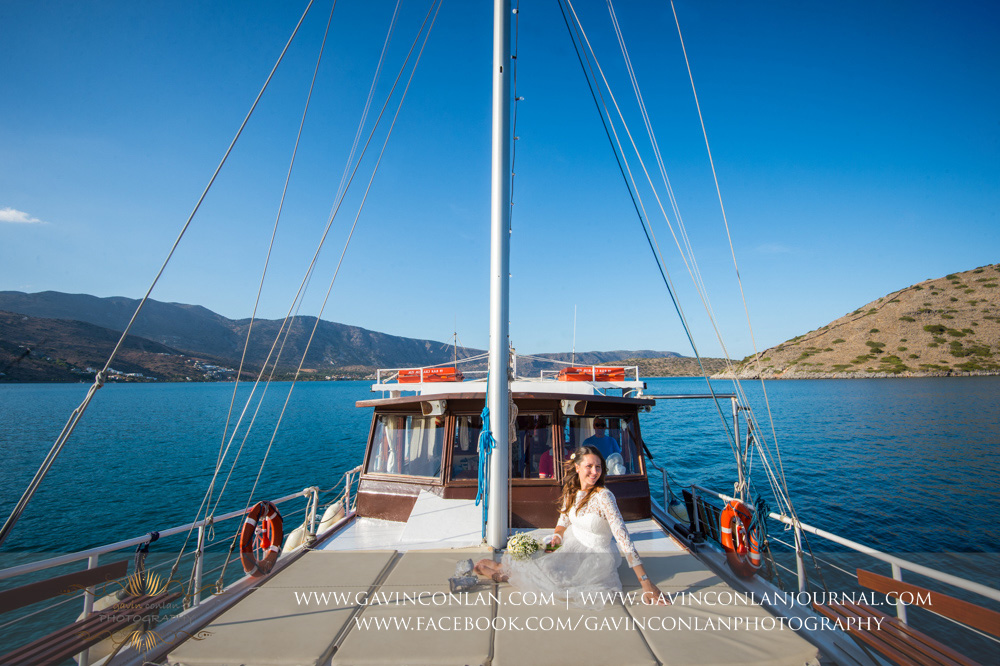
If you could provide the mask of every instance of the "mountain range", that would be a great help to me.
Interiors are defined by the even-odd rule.
[[[1000,374],[1000,263],[923,281],[881,297],[817,329],[795,337],[742,361],[735,369],[739,377],[798,378]],[[112,378],[139,380],[225,380],[235,378],[247,337],[251,333],[243,366],[246,378],[255,375],[266,362],[278,379],[292,377],[311,334],[313,338],[303,368],[307,378],[359,378],[371,376],[376,368],[431,366],[484,353],[480,349],[457,349],[442,342],[401,337],[310,317],[298,317],[285,332],[281,320],[253,320],[231,320],[200,306],[148,300],[112,366]],[[31,293],[0,291],[0,381],[88,381],[107,359],[139,303],[135,299],[49,292]],[[610,364],[638,365],[642,376],[699,375],[698,363],[674,352],[617,350],[572,353],[556,352],[518,358],[518,373],[524,377],[552,367],[544,359],[587,365]],[[720,359],[702,359],[708,373],[724,370],[725,362]],[[484,370],[485,360],[464,367]]]
[[[292,321],[282,344],[274,346],[283,328],[282,320],[254,320],[231,320],[201,306],[147,300],[113,366],[113,376],[138,380],[234,379],[250,329],[244,371],[255,375],[264,364],[277,365],[276,377],[287,377],[294,373],[315,325],[315,334],[303,367],[306,374],[318,377],[367,377],[378,367],[422,366],[446,363],[456,357],[456,348],[446,343],[395,336],[344,324],[300,316]],[[102,366],[135,311],[139,301],[123,297],[99,297],[50,291],[31,294],[17,291],[0,291],[0,379],[8,381],[81,381]],[[586,352],[574,354],[577,363],[585,365],[617,362],[629,357],[646,359],[680,357],[675,352],[641,351]],[[459,348],[457,355],[459,359],[480,354],[483,350]],[[569,361],[570,353],[537,354],[536,356]],[[533,361],[518,361],[522,372],[533,370]]]

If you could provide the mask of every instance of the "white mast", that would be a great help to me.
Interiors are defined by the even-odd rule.
[[[571,362],[575,365],[575,345],[576,335],[577,313],[577,305],[574,305],[574,313],[573,334],[572,351]]]
[[[487,536],[488,544],[494,548],[502,548],[506,545],[508,530],[509,444],[508,373],[509,351],[509,236],[510,194],[510,0],[494,0],[492,156],[491,219],[489,389],[487,402],[495,445],[490,461]]]

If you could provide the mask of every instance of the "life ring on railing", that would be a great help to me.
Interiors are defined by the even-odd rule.
[[[740,578],[747,579],[752,578],[761,567],[761,560],[758,528],[751,529],[753,518],[753,512],[747,505],[738,500],[731,500],[726,506],[721,515],[720,523],[721,535],[720,541],[726,552],[727,560],[730,567]]]
[[[256,504],[247,514],[240,535],[240,558],[245,572],[254,578],[268,574],[279,556],[283,537],[283,526],[282,519],[275,505],[267,501],[263,501]],[[257,550],[263,551],[263,559],[257,560]]]

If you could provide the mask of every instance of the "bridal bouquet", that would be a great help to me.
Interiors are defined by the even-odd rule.
[[[528,558],[539,549],[539,545],[537,541],[527,534],[523,533],[517,533],[510,537],[507,544],[507,550],[513,559],[523,560]]]

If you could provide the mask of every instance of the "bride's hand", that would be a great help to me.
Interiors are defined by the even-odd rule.
[[[649,605],[671,605],[671,603],[667,597],[661,593],[657,586],[648,580],[643,583],[642,588],[643,590],[641,598],[643,603]]]
[[[553,533],[550,538],[549,543],[550,545],[555,546],[561,545],[562,541],[562,535],[557,533]]]

